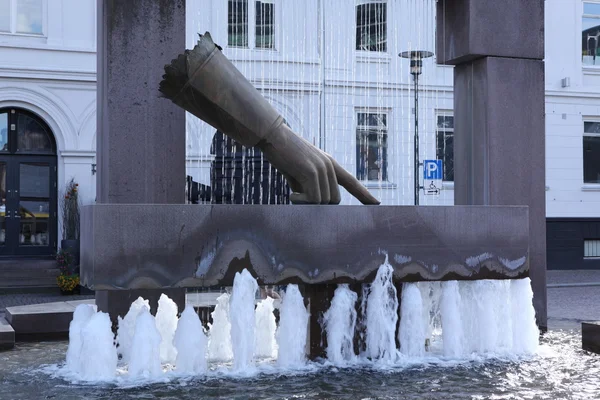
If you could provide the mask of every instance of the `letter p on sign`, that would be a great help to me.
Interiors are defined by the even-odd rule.
[[[443,165],[442,160],[424,160],[423,167],[424,165],[424,180],[443,180]]]

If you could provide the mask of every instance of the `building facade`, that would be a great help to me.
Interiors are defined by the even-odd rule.
[[[96,35],[95,2],[72,0],[0,0],[0,140],[2,147],[0,154],[0,257],[7,258],[51,256],[60,244],[61,232],[59,207],[62,188],[72,177],[79,185],[82,201],[86,204],[95,200],[95,179],[93,173],[95,154],[96,108]]]
[[[408,60],[398,56],[400,52],[415,50],[434,51],[435,25],[435,0],[187,0],[187,47],[192,48],[199,34],[208,30],[227,56],[284,117],[294,131],[327,152],[366,185],[383,204],[414,205],[414,179],[415,108],[419,126],[419,160],[443,159],[443,177],[438,195],[426,195],[420,190],[420,205],[453,205],[453,68],[436,64],[435,56],[425,59],[416,91]],[[0,191],[4,213],[0,238],[0,254],[6,258],[53,253],[60,239],[61,228],[58,210],[61,190],[72,177],[79,183],[83,203],[95,201],[96,61],[96,5],[94,0],[0,0],[0,144],[7,145],[0,153]],[[596,60],[600,36],[600,0],[546,0],[546,177],[546,188],[549,268],[600,268],[600,58]],[[211,170],[216,152],[211,147],[216,131],[189,114],[187,120],[187,173],[195,183],[211,186]],[[342,204],[357,204],[356,200],[343,190]]]

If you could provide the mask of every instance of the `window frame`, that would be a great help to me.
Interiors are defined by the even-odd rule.
[[[389,28],[390,2],[387,0],[356,0],[354,10],[353,16],[354,22],[354,51],[361,55],[365,55],[369,54],[376,55],[388,55],[390,50],[389,47]],[[367,4],[386,4],[385,8],[386,12],[385,17],[385,51],[381,51],[360,49],[357,48],[358,31],[357,18],[358,11],[358,7]]]
[[[9,31],[0,31],[0,35],[6,35],[22,37],[41,38],[47,38],[48,5],[47,0],[41,0],[42,10],[41,20],[42,28],[42,32],[38,33],[18,32],[17,29],[18,21],[17,4],[18,0],[9,0]]]
[[[585,14],[585,4],[594,4],[600,7],[600,1],[586,0],[581,2],[581,16],[579,21],[581,25],[580,30],[580,34],[583,35],[583,19],[585,18],[598,19],[600,24],[600,14]],[[581,58],[582,68],[600,68],[600,46],[597,44],[598,49],[597,56],[598,59],[597,64],[587,64],[583,62],[583,49],[582,51]],[[578,35],[578,48],[583,45],[582,41],[583,37]],[[597,41],[600,41],[600,37],[598,37]]]
[[[256,0],[247,0],[248,7],[247,12],[247,36],[248,46],[235,46],[229,44],[229,7],[230,1],[228,0],[225,5],[226,11],[226,16],[227,20],[225,26],[227,41],[227,48],[234,51],[253,50],[268,52],[273,52],[278,50],[279,38],[279,29],[277,22],[280,18],[280,12],[281,8],[279,0],[258,0],[261,2],[273,4],[273,31],[272,35],[273,47],[258,47],[256,41],[256,19],[257,15]]]
[[[600,182],[586,182],[585,177],[586,173],[585,172],[585,152],[584,143],[585,137],[595,137],[600,138],[600,133],[589,133],[585,131],[585,123],[593,123],[600,124],[600,119],[596,118],[588,118],[583,118],[582,141],[582,176],[583,184],[587,187],[600,187]]]
[[[367,183],[389,183],[389,170],[388,172],[389,156],[388,151],[390,138],[389,133],[389,119],[391,114],[388,110],[372,109],[357,109],[354,114],[355,118],[355,150],[360,151],[361,140],[359,142],[359,134],[361,137],[368,136],[373,130],[384,139],[380,143],[378,139],[379,148],[381,152],[382,164],[381,169],[381,179],[368,179],[368,163],[365,162],[363,172],[359,173],[360,164],[358,156],[355,161],[356,164],[355,176],[359,181]],[[385,116],[385,128],[381,129],[379,126],[367,125],[359,125],[359,114],[372,114]]]
[[[439,158],[437,153],[438,149],[437,142],[438,144],[438,134],[441,133],[443,134],[443,141],[445,146],[446,135],[450,132],[453,142],[452,163],[454,171],[454,137],[455,139],[454,117],[454,112],[451,110],[436,110],[435,115],[435,125],[436,129],[435,132],[436,154],[436,158]],[[440,128],[438,125],[438,117],[452,117],[453,121],[452,128]],[[453,180],[446,180],[445,177],[446,177],[445,148],[444,149],[444,153],[442,158],[443,172],[443,184],[454,184],[454,172],[453,173]]]

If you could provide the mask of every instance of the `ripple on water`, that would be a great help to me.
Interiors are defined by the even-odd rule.
[[[425,364],[405,364],[381,369],[364,363],[346,368],[312,364],[301,370],[279,370],[268,362],[259,365],[254,375],[242,377],[227,373],[229,366],[212,367],[211,372],[202,377],[176,377],[173,372],[168,372],[160,383],[131,385],[122,377],[112,384],[73,384],[59,377],[67,347],[66,342],[20,344],[14,350],[0,353],[0,399],[195,399],[199,398],[314,399],[334,398],[383,399],[600,399],[600,357],[581,350],[580,331],[552,331],[543,337],[539,355],[525,359],[491,359],[477,358],[460,362],[429,358]]]

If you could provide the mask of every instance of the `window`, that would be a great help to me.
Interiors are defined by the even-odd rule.
[[[583,151],[583,161],[584,183],[600,184],[600,122],[584,122]]]
[[[247,0],[229,0],[228,7],[228,46],[235,47],[248,47],[248,4]]]
[[[387,5],[385,1],[370,1],[360,0],[356,7],[356,50],[379,52],[387,52]]]
[[[357,179],[361,180],[376,181],[387,181],[387,115],[383,114],[359,112],[357,116],[356,150],[357,164]]]
[[[453,158],[454,154],[453,149],[454,123],[454,118],[452,115],[445,114],[437,116],[436,143],[436,158],[443,160],[443,181],[454,182],[454,171]]]
[[[44,7],[43,0],[0,0],[0,32],[4,33],[36,35],[43,35],[43,23]]]
[[[274,48],[274,4],[270,1],[256,1],[256,11],[255,48],[261,48],[270,49]]]
[[[251,42],[253,48],[268,49],[274,49],[274,0],[264,0],[260,1],[244,0],[228,0],[228,47],[237,47],[248,48]],[[254,15],[253,22],[254,26],[254,30],[249,26],[250,14]]]
[[[583,2],[582,32],[582,61],[584,65],[597,65],[597,61],[600,62],[600,60],[597,60],[597,55],[600,43],[600,3]]]
[[[596,239],[597,240],[584,240],[584,258],[600,258],[600,240]]]

